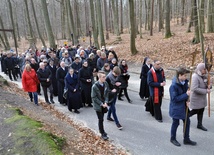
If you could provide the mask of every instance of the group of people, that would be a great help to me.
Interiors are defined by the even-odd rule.
[[[35,105],[39,105],[38,100],[38,95],[41,95],[41,91],[40,87],[42,88],[46,104],[55,104],[54,96],[58,96],[58,102],[62,105],[67,106],[69,111],[79,114],[80,113],[79,109],[82,107],[93,107],[97,111],[95,104],[92,88],[94,84],[98,83],[101,70],[107,78],[106,80],[108,87],[107,91],[109,96],[108,107],[109,105],[107,120],[114,122],[119,130],[123,128],[118,119],[116,112],[116,103],[117,99],[123,101],[123,92],[129,103],[132,103],[127,91],[129,77],[128,66],[124,59],[119,62],[117,54],[111,46],[108,50],[103,46],[100,50],[95,47],[89,47],[85,49],[80,45],[71,47],[66,45],[57,50],[51,49],[43,49],[39,52],[37,49],[34,53],[33,49],[29,49],[24,53],[19,54],[18,56],[13,52],[5,52],[1,54],[2,71],[9,76],[11,80],[13,80],[11,75],[14,75],[14,80],[17,80],[17,76],[14,71],[15,64],[19,63],[20,76],[24,91],[28,92],[30,99],[30,101],[35,103]],[[103,130],[99,129],[104,139],[107,137],[103,135]],[[98,112],[99,123],[101,118]],[[17,63],[15,63],[17,59]]]
[[[187,78],[190,71],[182,67],[179,68],[176,72],[176,74],[172,81],[172,83],[169,89],[170,97],[170,101],[169,114],[172,119],[171,131],[171,135],[170,142],[176,146],[182,146],[176,139],[176,134],[180,118],[184,123],[184,138],[183,143],[187,145],[196,145],[197,143],[191,140],[189,135],[190,129],[190,121],[189,117],[193,116],[193,115],[197,114],[197,128],[207,132],[207,130],[202,123],[204,110],[207,104],[207,94],[211,92],[211,85],[213,84],[208,84],[206,73],[207,73],[206,68],[204,63],[199,63],[196,68],[196,69],[191,78],[191,85],[189,89],[189,87]],[[149,111],[155,118],[158,122],[162,122],[162,118],[161,107],[164,90],[164,86],[166,85],[166,81],[163,68],[161,66],[161,62],[155,59],[153,64],[151,64],[151,60],[149,58],[145,58],[142,68],[140,76],[141,80],[140,90],[139,94],[142,99],[147,99],[145,106],[146,106],[146,111]]]

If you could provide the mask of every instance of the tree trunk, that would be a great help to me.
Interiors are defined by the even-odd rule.
[[[4,41],[3,37],[2,37],[0,33],[0,39],[3,45],[5,50],[9,50],[11,48],[8,48]],[[1,44],[0,43],[0,45],[1,45]]]
[[[140,4],[138,5],[140,5],[139,12],[139,21],[140,33],[140,37],[142,40],[142,1],[140,0]]]
[[[201,51],[203,59],[204,61],[204,52],[205,54],[204,49],[204,44],[203,39],[204,39],[202,30],[203,26],[201,25],[202,23],[201,18],[202,20],[201,15],[201,10],[199,9],[201,9],[200,5],[201,5],[199,1],[200,0],[197,0],[197,4],[198,18],[198,23],[199,37],[201,47]]]
[[[120,32],[122,35],[123,31],[123,0],[120,0]]]
[[[76,9],[74,9],[76,16],[76,22],[77,34],[77,38],[79,38],[80,37],[82,33],[80,32],[82,32],[81,27],[79,13],[79,5],[77,0],[74,0],[74,8]],[[74,30],[74,27],[73,28]]]
[[[148,0],[148,6],[147,4],[148,9],[147,12],[148,10],[147,17],[148,30],[150,30],[151,26],[150,23],[149,19],[150,21],[150,17],[151,15],[150,14],[151,10],[150,12],[151,8],[151,2],[152,1]]]
[[[148,30],[147,26],[148,20],[148,10],[147,12],[148,9],[147,4],[147,0],[145,0],[145,13],[146,11],[145,18],[145,26],[144,26],[146,31],[147,30]]]
[[[29,33],[29,38],[32,39],[34,38],[33,31],[31,23],[31,21],[29,13],[27,0],[24,0],[25,7],[26,11],[27,18],[27,22]]]
[[[214,19],[213,16],[214,18],[213,12],[214,14],[213,7],[213,0],[208,0],[207,3],[207,32],[210,33],[214,32],[213,25],[214,27],[213,22],[214,22],[213,19]]]
[[[66,4],[64,0],[61,0],[60,4],[61,18],[61,35],[62,39],[66,39],[66,34],[65,29],[66,31],[65,25],[66,27],[66,21],[65,23],[66,19],[67,18],[65,18],[67,13],[66,12]]]
[[[107,9],[107,4],[106,0],[104,0],[103,4],[104,6],[104,10],[105,22],[106,34],[106,38],[108,41],[109,37],[109,21]]]
[[[43,46],[46,48],[46,45],[44,40],[41,34],[38,23],[35,10],[34,4],[33,0],[31,0],[32,10],[35,22],[36,27],[38,34],[39,37],[41,41]],[[26,0],[26,1],[27,1],[28,0]]]
[[[69,20],[70,20],[70,24],[72,28],[73,33],[72,31],[73,39],[72,37],[73,41],[72,39],[73,45],[79,44],[78,43],[77,30],[75,25],[74,22],[73,18],[74,19],[73,17],[72,10],[70,2],[70,0],[67,0],[67,5],[68,13],[68,17],[70,17]]]
[[[103,28],[102,17],[101,4],[100,0],[97,0],[96,2],[97,6],[97,10],[98,20],[98,24],[100,39],[100,44],[101,46],[105,46],[105,41],[104,37]]]
[[[12,7],[11,0],[8,0],[9,7],[10,13],[11,22],[13,30],[13,36],[15,44],[14,42],[15,46],[16,49],[18,46],[16,34],[15,26],[13,17],[13,13],[12,9],[13,11]],[[17,53],[17,50],[16,51]]]
[[[185,5],[185,0],[183,0],[181,1],[182,5],[181,3],[182,7],[181,5],[182,8],[181,19],[181,24],[183,27],[184,23],[184,19]]]
[[[48,37],[49,42],[49,46],[53,48],[55,48],[55,46],[56,46],[54,37],[51,25],[49,16],[48,11],[46,0],[41,0],[43,14],[44,16],[45,24]]]
[[[135,24],[133,16],[134,18],[134,2],[133,0],[129,0],[129,13],[130,27],[131,30],[130,31],[131,35],[130,33],[130,49],[132,54],[134,55],[138,53],[137,48],[136,50],[135,39]]]
[[[193,20],[194,10],[193,5],[194,7],[194,0],[191,0],[191,7],[192,5],[191,10],[191,14],[189,23],[188,27],[187,32],[191,32],[191,28],[193,25]]]
[[[119,29],[118,20],[118,16],[116,6],[117,6],[119,5],[115,5],[115,0],[111,0],[112,3],[111,4],[114,16],[113,18],[114,24],[114,32],[116,33],[117,39],[117,40],[121,40]]]
[[[4,40],[3,38],[5,45],[5,50],[9,50],[10,49],[10,45],[5,31],[2,32],[3,36]],[[0,14],[0,26],[3,30],[4,29],[4,25]]]
[[[14,11],[15,13],[14,14],[15,16],[14,21],[17,34],[18,41],[21,41],[19,30],[18,23],[17,12],[17,8],[16,10],[17,6],[17,1],[15,4]]]
[[[163,18],[162,7],[162,0],[158,0],[157,3],[158,1],[158,10],[159,8],[158,12],[159,10],[158,17],[158,23],[159,21],[158,26],[158,30],[160,33],[162,28],[163,30],[163,20],[162,16]]]
[[[85,30],[85,35],[88,36],[89,34],[89,21],[88,17],[89,13],[88,6],[88,1],[86,0],[84,0],[84,4],[85,10],[84,9],[85,13],[85,27],[86,25]]]
[[[168,38],[172,36],[170,28],[170,0],[166,0],[165,9],[165,38]]]
[[[205,27],[204,14],[204,8],[205,10],[204,4],[204,0],[200,0],[199,4],[198,8],[199,6],[199,10],[197,11],[200,11],[200,20],[201,24],[200,22],[201,26],[201,30],[203,34],[205,31]]]
[[[200,41],[199,34],[198,21],[197,6],[196,0],[194,0],[194,4],[193,8],[195,8],[193,10],[194,14],[193,12],[194,29],[195,27],[194,37],[192,42],[195,44],[199,43]]]
[[[97,31],[96,27],[95,18],[94,7],[93,0],[90,0],[90,7],[91,17],[92,29],[94,41],[94,45],[99,49],[99,45]]]
[[[153,34],[153,23],[154,9],[154,0],[152,0],[151,7],[151,15],[150,24],[151,22],[150,27],[151,25],[150,30],[150,36],[154,35]]]
[[[72,39],[74,38],[71,38],[71,29],[72,27],[71,22],[69,17],[70,11],[69,13],[68,1],[66,0],[66,3],[64,4],[65,6],[64,5],[66,12],[66,16],[65,17],[67,29],[66,30],[67,34],[66,32],[66,37],[70,43],[71,40],[73,45],[74,45],[74,41]]]

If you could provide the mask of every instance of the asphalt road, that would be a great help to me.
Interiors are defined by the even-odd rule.
[[[211,117],[207,117],[207,108],[205,111],[203,124],[208,130],[207,132],[200,130],[195,127],[197,126],[196,115],[191,118],[190,138],[198,143],[196,146],[190,146],[182,144],[183,138],[182,130],[183,128],[183,123],[181,120],[177,132],[177,140],[181,143],[181,147],[177,147],[170,143],[170,135],[171,119],[168,114],[169,110],[169,97],[168,88],[172,80],[167,80],[167,85],[165,88],[165,95],[163,100],[162,107],[163,123],[157,122],[149,113],[145,111],[145,106],[144,108],[145,101],[141,100],[138,94],[140,82],[139,79],[139,75],[135,73],[130,73],[129,88],[128,92],[130,97],[133,101],[133,104],[128,103],[124,97],[124,101],[117,101],[116,107],[117,109],[117,114],[120,122],[123,127],[123,130],[118,130],[115,124],[106,120],[106,115],[105,118],[104,125],[109,137],[109,140],[118,146],[125,148],[130,154],[137,155],[172,155],[170,154],[177,155],[185,154],[190,155],[214,155],[214,118],[213,105],[211,108]],[[85,108],[80,109],[80,114],[75,114],[68,111],[67,107],[62,106],[57,103],[56,102],[55,107],[59,110],[69,116],[69,117],[82,125],[92,129],[98,134],[98,122],[97,117],[93,108],[83,107]],[[211,97],[211,105],[214,104],[213,99],[213,91]],[[20,82],[15,82],[21,87]],[[57,102],[57,98],[55,96],[54,101]],[[1,73],[6,79],[7,77]]]

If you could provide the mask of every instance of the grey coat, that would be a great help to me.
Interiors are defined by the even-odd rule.
[[[104,82],[104,87],[105,85],[104,92],[104,101],[102,101],[101,94],[99,89],[97,85],[99,85],[99,82],[98,81],[94,83],[92,87],[91,95],[93,107],[95,111],[101,112],[102,111],[102,107],[101,107],[104,103],[108,103],[109,101],[109,97],[108,99],[109,93],[109,87],[107,82]]]
[[[191,90],[190,99],[190,108],[193,109],[198,109],[205,108],[207,104],[207,96],[206,98],[207,90],[207,78],[205,76],[201,76],[196,73],[195,72],[192,76]]]

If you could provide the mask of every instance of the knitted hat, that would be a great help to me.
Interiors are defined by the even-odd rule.
[[[205,63],[200,63],[198,64],[196,69],[199,71],[203,70],[204,68],[205,70]]]

